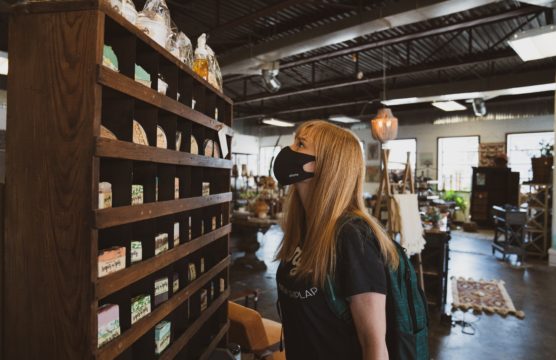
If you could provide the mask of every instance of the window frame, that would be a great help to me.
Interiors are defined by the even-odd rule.
[[[550,132],[554,133],[554,144],[556,144],[556,129],[551,129],[553,130],[544,130],[526,131],[522,131],[506,132],[505,135],[505,153],[508,159],[508,166],[510,161],[509,156],[508,141],[508,137],[511,135],[533,134],[538,133],[546,133]],[[520,178],[520,182],[521,184],[521,180]]]
[[[440,139],[451,138],[465,138],[474,137],[478,138],[478,145],[477,152],[479,153],[480,149],[481,139],[481,135],[459,135],[455,136],[439,136],[437,137],[436,148],[436,179],[439,185],[440,183],[439,176],[440,170],[440,166],[439,162],[440,156]],[[480,153],[479,156],[478,163],[477,168],[480,162]],[[465,192],[467,191],[460,190],[457,192]],[[468,192],[472,192],[472,185],[470,191]]]

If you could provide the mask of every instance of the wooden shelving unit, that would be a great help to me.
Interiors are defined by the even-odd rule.
[[[527,210],[527,222],[524,229],[525,235],[525,249],[528,255],[544,258],[548,256],[548,250],[551,246],[550,237],[551,239],[552,199],[552,185],[539,183],[525,183],[521,186],[528,186],[529,190],[525,195],[521,207]]]
[[[7,359],[207,359],[216,346],[225,342],[228,328],[227,305],[229,290],[230,179],[231,155],[221,158],[205,156],[203,142],[210,139],[219,145],[218,131],[224,132],[228,150],[231,146],[232,102],[113,10],[103,1],[70,1],[24,4],[16,8],[10,19],[10,63],[7,152],[6,223],[3,257],[6,295],[3,299],[3,349],[0,357]],[[97,310],[105,304],[118,304],[121,334],[100,348],[97,344]],[[126,247],[126,269],[98,278],[98,252],[114,246]],[[157,126],[163,127],[168,141],[168,149],[132,143],[133,120],[138,121],[145,130],[150,145],[156,144]],[[155,355],[154,327],[162,321],[171,321],[171,342],[161,355]],[[151,295],[151,313],[131,325],[131,298],[142,294]],[[168,300],[154,306],[154,280],[161,277],[169,277]],[[112,183],[113,207],[98,209],[99,182]],[[118,72],[102,65],[104,44],[111,46],[118,59]],[[169,249],[155,256],[154,239],[157,233],[169,234]],[[130,245],[131,240],[142,242],[143,261],[131,264]],[[151,75],[151,88],[134,80],[136,63]],[[131,184],[143,185],[144,204],[131,205]],[[112,131],[118,140],[100,137],[101,125]],[[197,275],[193,281],[187,277],[188,266],[196,263]],[[169,85],[165,95],[158,92],[158,76]],[[173,245],[174,222],[179,222],[179,244]],[[191,135],[199,143],[199,154],[191,153]],[[201,309],[201,294],[207,290],[207,308]],[[183,133],[182,145],[176,149],[176,131]],[[172,291],[173,274],[179,277],[179,289]],[[203,194],[203,183],[209,182],[210,195]],[[175,178],[179,179],[179,198],[175,197]],[[220,279],[224,279],[224,288],[220,289]],[[201,258],[206,269],[201,271]]]

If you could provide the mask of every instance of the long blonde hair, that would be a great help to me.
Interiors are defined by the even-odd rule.
[[[321,120],[314,120],[303,123],[296,131],[296,136],[308,137],[314,144],[316,163],[314,177],[312,181],[313,186],[307,199],[310,212],[306,214],[299,194],[295,186],[290,186],[286,200],[285,213],[282,224],[284,231],[284,238],[278,250],[276,258],[283,261],[290,259],[303,238],[303,254],[297,267],[297,276],[309,278],[316,285],[323,286],[327,275],[335,273],[336,259],[336,237],[340,218],[347,214],[359,217],[369,224],[378,241],[379,247],[385,262],[392,268],[397,268],[399,260],[396,248],[378,221],[367,213],[363,199],[364,163],[362,150],[357,136],[350,131]]]

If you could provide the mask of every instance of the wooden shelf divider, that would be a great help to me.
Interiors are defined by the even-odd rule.
[[[99,349],[97,353],[97,359],[113,359],[123,352],[148,331],[155,326],[204,285],[219,273],[229,266],[231,259],[230,255],[173,296],[149,314],[140,320],[118,337]],[[212,314],[206,310],[193,324],[199,323],[200,327]],[[222,301],[227,300],[229,293],[229,289],[221,295],[217,301]],[[216,310],[211,308],[213,312]]]
[[[222,123],[175,100],[152,89],[147,87],[140,83],[118,72],[109,69],[102,65],[98,65],[98,79],[99,83],[112,89],[174,114],[216,131],[222,128],[226,128],[226,135],[233,136],[233,130],[229,127]]]
[[[230,233],[232,224],[228,224],[222,227],[201,236],[189,242],[180,245],[161,254],[99,279],[96,285],[96,299],[99,300],[127,286],[132,283],[145,277],[163,268],[169,264],[173,263]]]
[[[195,322],[191,324],[185,332],[162,354],[158,360],[166,360],[173,359],[201,328],[206,321],[228,300],[230,293],[230,289],[228,288],[205,310]],[[223,328],[228,329],[229,327],[228,322]]]
[[[97,229],[101,229],[154,218],[178,213],[231,201],[232,197],[232,193],[228,192],[213,195],[193,197],[174,200],[163,201],[134,205],[111,208],[94,210],[94,225]]]
[[[218,333],[213,339],[209,345],[202,354],[199,359],[200,360],[207,360],[216,348],[220,342],[226,334],[228,332],[230,325],[229,320],[219,331]]]
[[[169,164],[226,169],[232,169],[232,164],[231,160],[216,158],[173,150],[158,148],[150,146],[141,145],[125,141],[115,140],[99,137],[95,139],[96,145],[95,155],[99,157],[121,159]]]

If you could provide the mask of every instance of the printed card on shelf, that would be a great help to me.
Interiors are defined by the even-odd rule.
[[[220,145],[221,153],[222,158],[226,158],[229,152],[228,145],[226,137],[227,127],[223,126],[218,132],[218,136]]]
[[[189,263],[187,271],[187,274],[188,282],[191,282],[195,280],[196,278],[196,268],[194,263]]]
[[[167,276],[156,280],[154,286],[155,291],[154,304],[156,306],[165,301],[168,300],[169,285]]]
[[[200,272],[202,275],[205,271],[205,262],[204,257],[201,257],[200,260]]]
[[[173,278],[173,294],[177,293],[179,290],[179,277],[178,273],[174,273]]]
[[[212,231],[216,230],[217,224],[216,220],[216,216],[213,216],[212,219],[211,229]]]
[[[147,315],[151,312],[151,295],[140,295],[131,299],[131,324],[135,323],[139,320]]]
[[[180,242],[180,226],[179,222],[175,222],[174,224],[173,235],[173,245],[174,247],[179,246]]]
[[[174,186],[174,197],[175,199],[179,199],[180,198],[179,185],[179,178],[177,177],[175,177]]]
[[[192,226],[191,217],[188,217],[188,239],[189,241],[192,240]]]
[[[125,268],[126,264],[126,247],[113,247],[100,251],[98,258],[98,277],[100,278],[123,269]]]
[[[132,241],[131,244],[130,255],[131,253],[131,264],[142,261],[142,245],[141,241]]]
[[[114,304],[107,304],[100,307],[97,314],[98,320],[98,348],[107,343],[120,335],[119,308],[119,306]]]
[[[132,199],[131,204],[134,205],[143,204],[143,186],[138,184],[133,184],[132,187]]]
[[[203,182],[202,185],[202,196],[209,196],[210,194],[210,183],[208,182]]]
[[[112,207],[112,188],[110,183],[108,182],[103,182],[99,183],[99,199],[98,208],[101,209],[108,208]]]
[[[155,330],[155,352],[158,356],[160,354],[169,346],[171,337],[171,323],[168,321],[163,321],[156,325]]]
[[[210,286],[210,301],[213,301],[214,300],[215,290],[214,281],[211,281]]]
[[[167,251],[169,247],[168,242],[168,234],[166,233],[162,233],[155,236],[155,256],[160,254],[163,252]]]
[[[221,293],[225,291],[225,280],[224,278],[220,278],[219,281],[219,292]]]

